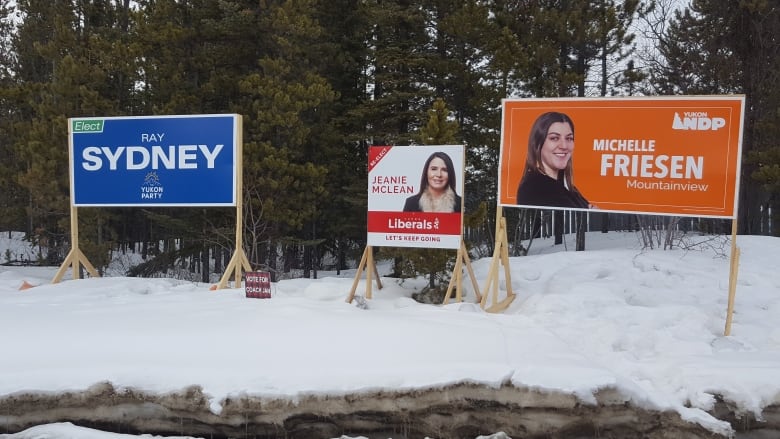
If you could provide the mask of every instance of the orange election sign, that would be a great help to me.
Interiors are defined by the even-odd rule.
[[[500,205],[525,207],[598,209],[602,211],[731,218],[735,217],[740,163],[744,96],[674,96],[676,97],[615,98],[504,99],[503,108],[498,197]],[[574,187],[581,195],[573,205],[559,201],[554,192],[568,196],[570,191],[562,191]],[[540,141],[530,141],[532,128],[537,120],[538,132],[543,131],[548,135]],[[544,190],[533,184],[535,173],[537,182],[549,187],[556,180],[546,175],[559,172],[559,184]],[[566,183],[564,165],[570,159],[570,182]],[[535,158],[527,167],[525,162],[530,150]],[[547,165],[556,160],[563,165]],[[571,123],[561,122],[566,115]],[[549,170],[540,174],[533,169]],[[528,195],[529,187],[537,192]],[[519,187],[526,173],[524,185]],[[529,149],[529,142],[536,145]]]

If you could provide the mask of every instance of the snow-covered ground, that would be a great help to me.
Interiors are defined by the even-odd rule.
[[[296,399],[306,395],[339,394],[438,387],[465,382],[496,386],[509,381],[515,386],[574,394],[585,404],[595,403],[594,393],[603,388],[617,388],[636,406],[656,410],[675,410],[683,419],[728,436],[732,426],[710,414],[718,394],[730,404],[761,419],[763,408],[780,402],[780,238],[740,235],[737,240],[741,255],[731,336],[724,336],[729,280],[729,247],[726,236],[689,250],[642,250],[635,233],[588,233],[586,252],[573,252],[573,235],[566,235],[567,245],[552,245],[552,240],[536,239],[530,256],[510,259],[512,289],[518,296],[503,314],[486,313],[476,304],[469,277],[464,274],[464,302],[427,306],[409,298],[428,281],[382,278],[383,289],[374,289],[366,309],[346,302],[355,271],[336,277],[321,272],[319,279],[294,279],[274,283],[272,299],[247,299],[242,288],[211,291],[211,285],[173,279],[113,277],[72,280],[69,273],[61,283],[51,284],[57,267],[0,267],[0,398],[22,393],[41,392],[52,394],[84,390],[98,383],[162,394],[198,385],[208,397],[212,412],[219,414],[226,398],[242,394]],[[20,433],[0,435],[4,439],[120,438],[126,436],[62,424],[42,425]],[[0,235],[0,254],[23,252],[25,243]],[[487,258],[472,261],[478,284],[484,286],[491,261]],[[357,294],[366,290],[363,276]],[[380,262],[380,275],[390,272]],[[26,282],[35,287],[19,289]]]

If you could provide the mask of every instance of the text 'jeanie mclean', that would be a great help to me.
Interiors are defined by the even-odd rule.
[[[82,168],[87,171],[100,171],[107,163],[109,170],[118,170],[121,164],[125,170],[162,169],[198,169],[200,163],[204,160],[208,169],[213,169],[217,158],[224,147],[224,144],[218,144],[211,148],[207,145],[171,145],[166,148],[162,146],[153,146],[149,147],[135,146],[102,147],[92,146],[85,148],[82,152]]]
[[[371,191],[372,193],[385,194],[410,194],[415,193],[413,186],[386,185],[373,185]]]
[[[406,176],[392,176],[376,175],[371,181],[371,193],[386,194],[408,194],[415,193],[414,186],[408,184]]]

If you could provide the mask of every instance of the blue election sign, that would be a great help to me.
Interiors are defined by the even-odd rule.
[[[236,206],[236,198],[239,116],[233,114],[214,115],[70,118],[69,123],[69,135],[71,166],[71,199],[74,206]]]

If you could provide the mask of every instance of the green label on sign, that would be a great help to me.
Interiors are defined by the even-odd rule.
[[[77,133],[103,133],[104,119],[95,119],[93,120],[72,120],[72,132]]]

